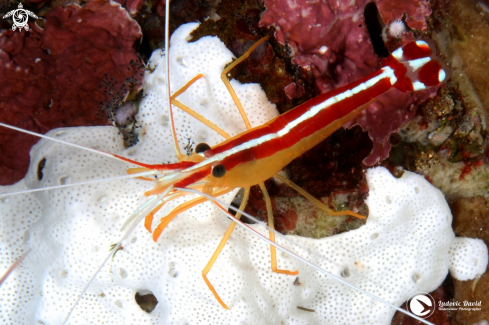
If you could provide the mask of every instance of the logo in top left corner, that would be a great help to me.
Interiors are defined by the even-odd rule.
[[[28,21],[29,16],[30,16],[37,19],[39,17],[32,12],[28,10],[24,9],[22,3],[19,3],[18,8],[7,13],[7,14],[3,16],[3,20],[12,16],[13,22],[12,29],[14,32],[17,28],[18,29],[20,33],[23,27],[27,32],[29,30]]]

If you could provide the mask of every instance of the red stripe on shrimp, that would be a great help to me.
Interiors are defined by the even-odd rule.
[[[346,86],[342,87],[328,93],[320,95],[304,103],[267,123],[270,127],[269,129],[266,124],[264,126],[253,129],[249,132],[247,132],[240,137],[224,143],[213,148],[205,153],[206,157],[211,157],[217,154],[223,153],[240,145],[264,137],[262,136],[271,135],[283,129],[288,125],[296,120],[308,112],[313,107],[320,105],[329,99],[335,96],[340,95],[347,91],[352,89],[382,74],[385,71],[379,70],[372,74]],[[327,121],[321,122],[314,127],[311,134],[317,131],[328,124],[332,119],[328,119]],[[349,108],[349,111],[340,113],[340,115],[345,115],[358,107],[345,106],[345,108]],[[289,147],[296,143],[301,139],[297,139],[296,141],[286,141]],[[275,151],[272,154],[282,149],[280,148],[270,148]],[[337,113],[335,119],[339,118],[338,117]]]

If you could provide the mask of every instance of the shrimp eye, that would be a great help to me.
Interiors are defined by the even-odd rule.
[[[217,178],[220,178],[224,176],[226,172],[226,169],[224,165],[220,164],[215,166],[214,166],[212,170],[212,175]]]
[[[211,148],[210,147],[208,144],[204,143],[200,143],[196,145],[195,149],[195,153],[199,154],[203,153]]]

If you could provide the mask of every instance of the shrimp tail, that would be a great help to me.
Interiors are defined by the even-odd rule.
[[[400,79],[392,86],[403,92],[407,92],[423,90],[428,88],[435,87],[447,79],[447,73],[440,63],[434,58],[433,53],[427,42],[420,40],[410,42],[407,44],[391,53],[387,58],[383,60],[382,66],[391,66],[400,63],[404,64],[407,70],[407,72],[404,77]]]

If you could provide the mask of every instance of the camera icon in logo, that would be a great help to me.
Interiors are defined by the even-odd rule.
[[[427,318],[433,314],[435,310],[436,305],[435,301],[433,297],[427,293],[421,292],[417,292],[411,296],[407,302],[407,307],[408,311],[419,317],[423,318]]]

